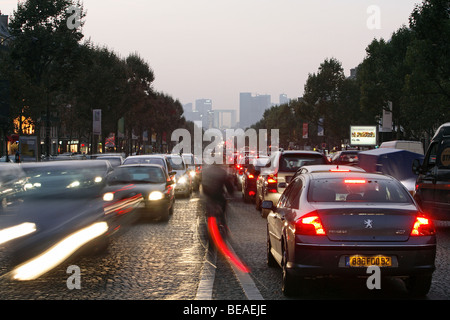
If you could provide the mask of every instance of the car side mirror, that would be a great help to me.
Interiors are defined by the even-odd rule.
[[[261,207],[261,208],[270,210],[274,211],[275,209],[273,205],[273,202],[268,200],[266,200],[262,202]]]
[[[423,171],[422,166],[419,159],[414,159],[413,161],[412,168],[412,172],[417,175],[422,173]]]

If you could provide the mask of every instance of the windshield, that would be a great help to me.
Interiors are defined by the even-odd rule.
[[[112,175],[108,178],[108,184],[123,183],[165,183],[166,179],[162,168],[156,167],[122,167],[116,168]]]
[[[410,203],[412,202],[406,190],[400,184],[395,181],[382,179],[378,180],[374,179],[358,178],[332,178],[328,179],[321,179],[313,180],[310,186],[308,194],[308,201],[313,202],[370,202],[393,203]]]
[[[57,165],[51,165],[23,166],[27,179],[25,195],[42,197],[58,195],[58,197],[76,197],[95,196],[97,192],[103,187],[105,178],[107,174],[107,170],[105,165],[87,165],[87,162],[85,166]]]
[[[185,165],[182,158],[178,156],[179,157],[171,157],[170,156],[169,161],[174,171],[175,170],[185,170]]]
[[[327,164],[323,156],[319,154],[315,155],[316,154],[287,154],[280,157],[279,170],[282,171],[295,172],[301,167],[306,165],[323,164]]]

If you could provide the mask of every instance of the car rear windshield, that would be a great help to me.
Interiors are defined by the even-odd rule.
[[[308,193],[308,201],[313,202],[369,202],[392,203],[412,203],[407,191],[402,187],[400,183],[393,180],[382,179],[352,178],[330,178],[328,179],[317,179],[312,181]]]
[[[279,171],[295,172],[301,167],[306,165],[327,164],[323,156],[319,154],[285,154],[287,155],[282,155],[279,161]]]
[[[116,168],[113,174],[108,180],[108,184],[121,183],[163,183],[167,180],[163,172],[162,168],[156,167],[149,167],[143,166],[141,167],[122,167]]]
[[[160,165],[164,167],[164,160],[161,158],[148,158],[142,157],[144,158],[134,158],[126,159],[124,163],[125,164],[155,164]]]

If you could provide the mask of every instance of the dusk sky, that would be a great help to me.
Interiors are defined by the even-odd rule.
[[[273,103],[278,103],[279,94],[286,93],[290,99],[302,96],[308,74],[316,72],[323,59],[334,57],[342,62],[346,75],[364,59],[366,46],[375,38],[389,39],[392,33],[404,24],[408,25],[408,19],[418,0],[213,0],[83,0],[87,14],[83,31],[86,39],[90,38],[93,43],[107,47],[123,57],[135,51],[148,62],[154,71],[156,79],[154,83],[155,90],[168,94],[184,104],[203,98],[212,99],[214,109],[239,109],[239,92],[250,92],[254,94],[271,94]],[[1,0],[0,9],[2,13],[11,15],[17,6],[17,0]],[[368,28],[373,24],[376,12],[368,10],[372,5],[379,9],[379,28]]]

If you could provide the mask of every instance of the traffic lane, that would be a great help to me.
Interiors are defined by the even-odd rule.
[[[65,262],[50,272],[33,281],[23,282],[12,282],[4,278],[0,280],[0,299],[6,300],[19,299],[45,299],[49,300],[78,299],[87,300],[91,299],[110,300],[115,299],[130,300],[194,299],[199,282],[201,269],[207,248],[202,229],[202,222],[203,210],[198,197],[195,192],[191,199],[177,199],[173,216],[167,222],[147,219],[142,219],[129,227],[127,231],[111,241],[107,251],[103,254],[76,256]],[[67,268],[72,265],[78,266],[80,270],[80,280],[81,288],[70,290],[67,285],[71,280],[72,273],[67,273]]]
[[[269,268],[266,263],[266,235],[267,231],[266,220],[261,217],[259,211],[255,210],[254,205],[244,203],[239,194],[235,192],[233,201],[229,201],[228,221],[231,232],[231,242],[234,249],[240,257],[250,268],[252,277],[256,285],[265,299],[270,300],[290,300],[281,293],[281,267]],[[308,291],[292,299],[410,299],[403,282],[399,279],[381,278],[381,290],[375,289],[369,290],[366,283],[368,279],[334,279],[324,278],[308,281]],[[450,224],[445,222],[437,222],[438,242],[436,265],[436,270],[433,276],[433,282],[430,292],[425,299],[441,300],[450,298],[450,281],[447,271],[450,267],[448,256],[450,245]]]

